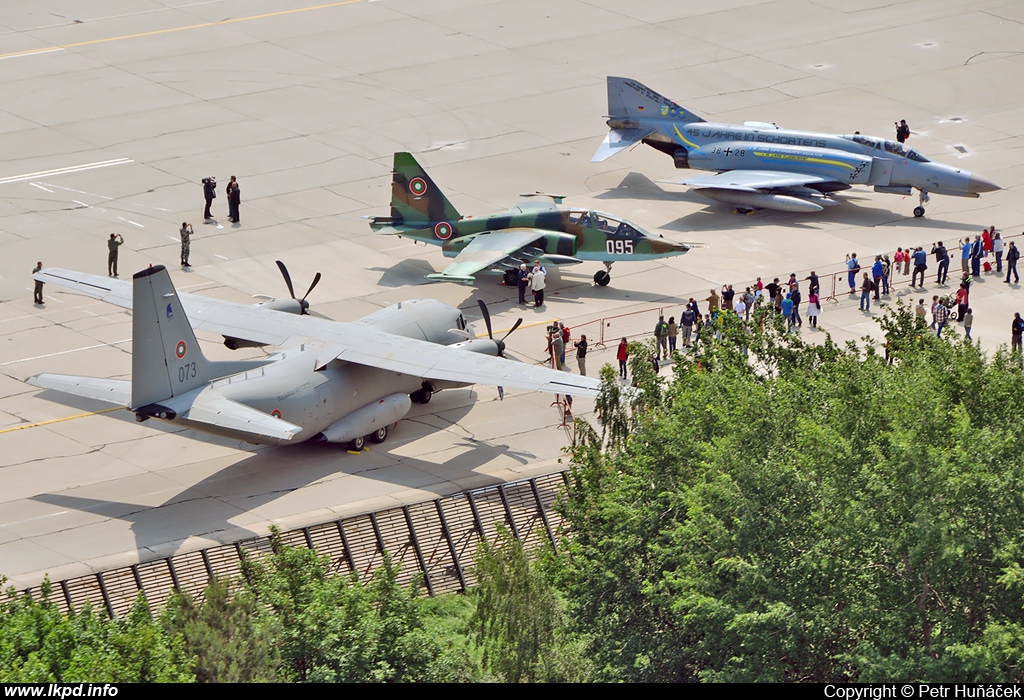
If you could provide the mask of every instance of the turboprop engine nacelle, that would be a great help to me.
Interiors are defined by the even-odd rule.
[[[408,394],[397,392],[354,411],[322,431],[318,437],[320,441],[335,443],[345,443],[397,422],[409,412],[412,402]]]

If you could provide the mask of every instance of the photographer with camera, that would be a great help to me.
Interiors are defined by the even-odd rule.
[[[216,189],[217,183],[214,177],[202,178],[205,203],[204,219],[208,221],[212,220],[211,206],[213,201],[216,197]]]

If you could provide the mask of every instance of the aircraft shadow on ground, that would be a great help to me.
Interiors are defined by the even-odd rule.
[[[372,271],[383,273],[377,284],[381,287],[390,287],[390,288],[431,284],[430,280],[425,279],[426,275],[437,272],[429,261],[418,258],[406,258],[388,268],[378,267],[368,268]]]
[[[643,174],[631,170],[616,187],[594,196],[596,200],[611,200],[638,199],[650,201],[657,201],[705,203],[708,201],[698,196],[691,191],[676,185],[666,184],[667,189]]]
[[[852,190],[835,195],[841,205],[818,212],[802,214],[759,209],[750,215],[739,214],[733,205],[711,201],[684,186],[658,183],[641,173],[630,171],[616,187],[594,196],[598,200],[638,199],[652,201],[666,201],[697,206],[701,208],[661,226],[660,230],[685,232],[694,236],[701,231],[748,229],[767,225],[774,226],[780,225],[811,230],[819,227],[820,223],[834,223],[872,227],[898,223],[908,223],[916,220],[931,228],[972,231],[981,227],[926,217],[919,219],[913,217],[911,211],[917,202],[892,198],[894,208],[886,208],[879,202],[863,195],[866,191]],[[678,174],[677,179],[685,179],[686,175]]]
[[[486,302],[492,315],[509,312],[516,313],[524,318],[524,324],[536,321],[538,316],[556,317],[565,315],[567,305],[580,306],[595,300],[609,300],[630,303],[654,303],[676,300],[673,296],[662,293],[649,293],[627,287],[629,276],[624,274],[621,278],[622,287],[617,286],[616,272],[628,270],[628,262],[612,269],[612,282],[604,288],[593,284],[592,273],[582,271],[578,272],[571,268],[559,270],[553,275],[549,274],[550,283],[545,295],[545,304],[538,308],[534,307],[531,293],[526,294],[528,305],[518,306],[518,290],[511,287],[493,287],[475,288],[465,302],[460,303],[459,308],[466,314],[468,321],[476,323],[479,319],[478,299]],[[571,266],[597,270],[601,268],[600,263]],[[480,321],[478,332],[484,332],[485,328]],[[573,309],[573,313],[586,311]]]
[[[470,395],[463,388],[438,393],[429,406],[415,406],[412,414],[400,422],[390,439],[359,454],[350,454],[343,445],[305,442],[294,446],[260,447],[255,452],[189,486],[156,506],[43,492],[28,500],[129,522],[141,562],[173,555],[190,537],[199,536],[227,543],[264,535],[230,521],[314,483],[342,474],[398,485],[403,489],[416,488],[442,496],[450,494],[452,480],[473,474],[474,489],[502,483],[502,479],[485,477],[476,471],[503,455],[524,466],[537,456],[502,444],[461,436],[452,443],[451,448],[464,448],[441,462],[392,454],[389,443],[396,449],[413,440],[423,439],[458,424],[478,401],[488,401],[487,393]],[[445,473],[430,484],[408,484],[410,474],[434,474]],[[235,443],[189,431],[191,437],[227,445]],[[196,514],[197,500],[208,517]],[[380,492],[370,489],[372,496]]]

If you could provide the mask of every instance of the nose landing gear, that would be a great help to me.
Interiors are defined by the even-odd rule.
[[[920,190],[919,200],[920,204],[913,211],[914,216],[917,218],[923,217],[925,213],[924,205],[930,201],[930,198],[926,190]]]
[[[610,282],[611,278],[610,273],[612,265],[612,261],[605,261],[604,264],[606,269],[598,271],[594,276],[593,279],[596,285],[601,286],[607,286]]]

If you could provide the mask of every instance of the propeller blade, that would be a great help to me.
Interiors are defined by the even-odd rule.
[[[296,299],[291,278],[286,267],[282,261],[277,260],[276,263],[282,274],[290,295],[292,299]]]
[[[505,335],[500,341],[503,342],[523,323],[523,319],[521,317],[516,320],[513,326]]]
[[[321,273],[317,272],[311,284],[306,293],[302,298],[302,300],[305,300],[317,285],[321,279]]]
[[[504,395],[504,391],[503,387],[499,386],[497,388],[499,396],[499,400],[503,402]]]
[[[490,314],[486,304],[482,299],[478,299],[478,303],[486,326],[489,338],[493,341],[493,337]]]

